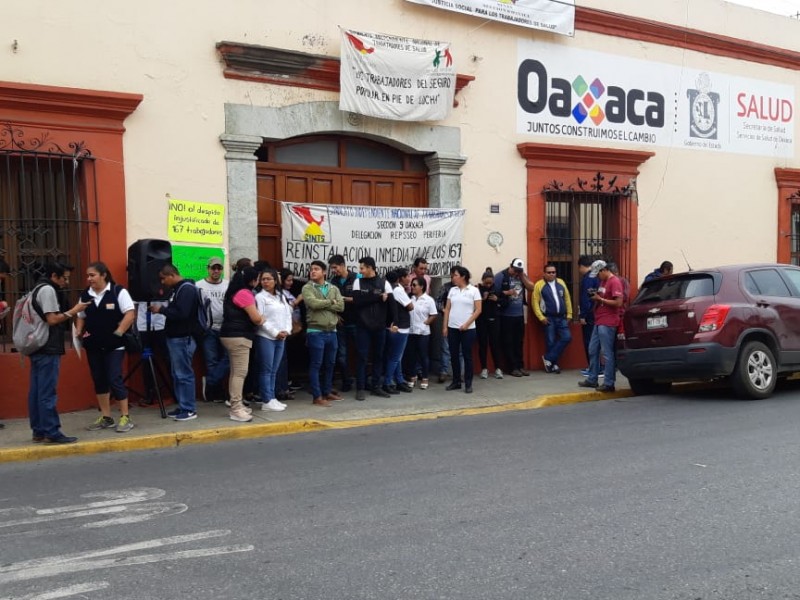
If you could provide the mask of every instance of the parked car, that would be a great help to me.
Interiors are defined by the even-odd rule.
[[[783,264],[749,264],[728,266],[676,274],[645,283],[624,315],[624,339],[618,351],[618,366],[636,394],[666,393],[674,382],[727,378],[737,396],[754,399],[771,396],[778,379],[800,370],[800,267]]]

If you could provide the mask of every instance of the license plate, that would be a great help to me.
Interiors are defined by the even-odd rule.
[[[664,315],[659,316],[647,317],[646,325],[647,329],[658,329],[667,327],[667,317],[668,316]]]

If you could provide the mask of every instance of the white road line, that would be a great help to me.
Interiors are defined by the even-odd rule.
[[[105,498],[106,500],[78,505],[58,507],[46,509],[40,509],[35,512],[41,515],[54,514],[75,511],[80,511],[88,509],[134,503],[157,499],[162,497],[166,494],[165,490],[157,488],[134,488],[122,490],[106,491],[89,493],[79,496],[86,499],[97,498]]]
[[[108,588],[110,586],[109,582],[103,581],[88,582],[64,587],[41,593],[38,592],[22,596],[13,596],[0,598],[0,600],[53,600],[73,596],[84,593]]]
[[[172,561],[193,558],[216,556],[233,553],[248,552],[254,550],[254,545],[232,545],[168,553],[158,553],[127,557],[110,558],[88,562],[70,562],[66,564],[44,566],[23,571],[17,571],[0,575],[0,584],[4,584],[46,577],[51,577],[65,574],[116,567],[128,567],[150,563]]]
[[[0,567],[0,574],[33,568],[61,565],[84,561],[89,559],[163,547],[176,544],[188,543],[200,540],[229,536],[232,530],[211,530],[204,532],[160,538],[122,545],[98,550],[52,556],[13,563]]]

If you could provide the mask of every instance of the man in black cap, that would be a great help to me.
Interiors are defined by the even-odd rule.
[[[534,284],[528,277],[524,271],[524,261],[520,258],[514,258],[508,268],[497,274],[494,281],[494,289],[498,299],[498,313],[500,334],[508,373],[516,377],[526,376],[530,373],[524,368],[523,355],[524,323],[525,291],[533,292]]]

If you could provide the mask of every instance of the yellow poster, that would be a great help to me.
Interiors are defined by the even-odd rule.
[[[224,205],[218,204],[204,203],[170,199],[168,213],[168,238],[173,241],[181,241],[215,245],[223,245]]]

